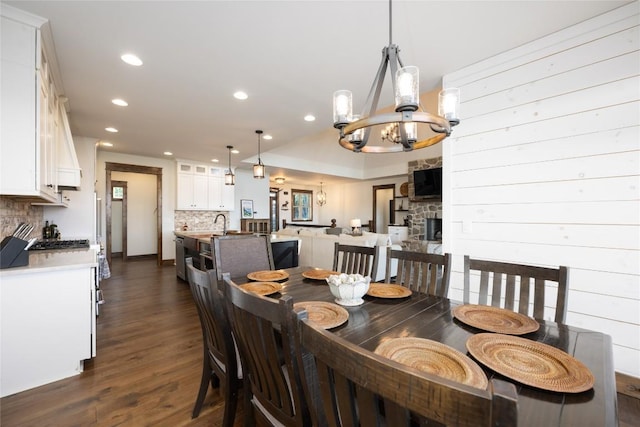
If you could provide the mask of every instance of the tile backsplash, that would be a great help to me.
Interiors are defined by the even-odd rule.
[[[187,231],[218,231],[222,232],[224,228],[222,220],[220,218],[216,224],[214,221],[217,214],[224,214],[226,217],[228,227],[229,223],[229,212],[211,211],[190,211],[176,210],[174,213],[174,230],[181,231],[186,225]]]
[[[39,240],[42,236],[42,230],[44,226],[43,210],[43,206],[32,206],[29,202],[2,196],[0,196],[0,238],[12,235],[20,223],[25,223],[32,224],[34,228],[29,237],[37,237]]]

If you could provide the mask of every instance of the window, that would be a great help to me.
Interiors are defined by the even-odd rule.
[[[123,198],[124,192],[124,188],[119,186],[113,186],[113,192],[112,199],[115,200],[122,200]]]
[[[304,190],[292,189],[292,221],[313,221],[313,192],[310,190]]]

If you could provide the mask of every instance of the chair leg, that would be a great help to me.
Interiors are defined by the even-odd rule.
[[[203,361],[202,366],[202,372],[200,385],[197,397],[192,414],[192,418],[196,418],[198,417],[205,399],[208,387],[210,382],[212,382],[212,371],[209,365],[209,360],[207,351],[205,349]]]
[[[237,408],[238,400],[238,381],[233,379],[227,379],[224,392],[225,406],[223,421],[223,427],[233,427],[234,422]]]
[[[243,409],[244,423],[244,427],[255,427],[256,423],[254,409],[253,405],[251,401],[252,397],[250,381],[244,377],[243,382],[244,410]],[[245,377],[249,375],[245,375]]]

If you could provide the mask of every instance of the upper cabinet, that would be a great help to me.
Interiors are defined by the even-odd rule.
[[[213,167],[182,161],[178,161],[177,166],[177,210],[199,210],[228,211],[233,210],[234,204],[234,186],[226,186],[224,183],[224,169]]]
[[[60,100],[53,80],[50,62],[42,43],[41,28],[47,21],[3,4],[0,29],[2,35],[0,52],[2,88],[1,95],[0,194],[25,197],[35,202],[59,203],[61,189],[79,189],[80,171],[64,107]]]
[[[194,164],[183,162],[178,162],[177,179],[177,210],[208,210],[208,183],[207,166]]]

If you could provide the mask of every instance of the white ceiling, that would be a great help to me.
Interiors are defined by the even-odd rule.
[[[225,168],[228,162],[227,144],[237,147],[241,154],[232,156],[232,165],[249,169],[257,154],[256,128],[272,135],[274,140],[262,142],[263,159],[272,174],[300,180],[332,182],[317,165],[295,167],[278,165],[278,158],[268,154],[306,143],[305,154],[312,158],[316,141],[331,139],[338,143],[332,128],[332,93],[340,88],[354,91],[354,108],[361,109],[379,64],[382,48],[389,43],[388,1],[233,1],[1,1],[49,20],[59,66],[63,92],[67,98],[73,135],[90,136],[114,143],[113,151],[162,158],[164,150],[173,152],[175,158],[208,161],[216,157]],[[419,66],[422,93],[438,88],[443,75],[603,13],[630,1],[398,1],[393,2],[393,42],[399,46],[404,64]],[[125,52],[135,52],[144,62],[143,67],[129,67],[118,58]],[[120,97],[130,102],[127,108],[115,107],[109,100]],[[250,94],[246,101],[237,101],[231,95],[238,89]],[[302,119],[309,112],[318,118],[311,124]],[[110,125],[120,130],[112,135],[103,129]],[[381,100],[381,105],[392,104],[390,96]]]

